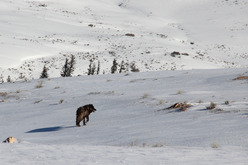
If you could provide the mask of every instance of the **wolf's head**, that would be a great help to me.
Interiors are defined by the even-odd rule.
[[[95,112],[96,110],[92,104],[87,105],[89,106],[90,112]]]

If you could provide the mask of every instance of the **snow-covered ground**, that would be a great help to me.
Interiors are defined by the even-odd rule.
[[[247,17],[248,11],[248,3],[244,0],[203,0],[199,1],[193,0],[145,0],[92,0],[75,0],[71,1],[63,0],[44,0],[40,1],[20,0],[18,2],[10,0],[1,0],[0,5],[0,47],[1,51],[0,56],[0,72],[5,82],[9,74],[13,80],[38,78],[44,65],[48,66],[50,77],[59,77],[65,58],[75,54],[77,65],[73,76],[86,74],[91,59],[96,63],[100,60],[101,66],[100,74],[105,73],[109,73],[114,59],[120,64],[122,60],[129,64],[134,62],[141,71],[196,69],[225,68],[240,68],[247,67],[248,47],[247,49],[248,27]],[[171,53],[175,51],[181,53],[181,55],[172,56]],[[134,34],[134,37],[125,35],[129,33]]]
[[[24,165],[31,164],[29,165],[52,164],[56,165],[79,164],[87,164],[114,165],[123,164],[138,165],[142,164],[147,165],[159,165],[168,164],[172,165],[176,164],[191,165],[207,165],[211,164],[226,165],[246,165],[248,160],[247,155],[248,152],[242,148],[238,147],[225,147],[220,149],[202,148],[173,147],[157,148],[140,148],[101,146],[94,146],[62,145],[51,145],[29,144],[21,144],[17,146],[1,146],[2,153],[5,153],[1,156],[1,164],[17,164]]]
[[[18,139],[19,143],[13,144],[0,143],[0,164],[7,164],[137,164],[224,164],[246,164],[248,160],[248,124],[247,120],[248,112],[247,80],[232,80],[241,75],[247,76],[247,69],[219,69],[214,70],[168,71],[161,71],[141,73],[116,74],[44,79],[25,82],[5,83],[0,85],[0,108],[0,128],[1,132],[0,139],[5,140],[8,136],[13,136]],[[75,127],[75,115],[77,107],[92,103],[98,111],[91,114],[87,126]],[[191,105],[185,112],[177,109],[165,109],[177,102],[186,102]],[[212,110],[205,109],[213,101],[217,106]]]
[[[247,52],[248,24],[247,20],[248,4],[245,0],[103,0],[42,0],[38,1],[24,0],[0,0],[0,84],[0,140],[4,141],[7,137],[12,136],[18,139],[18,143],[12,144],[0,143],[0,164],[100,164],[171,164],[182,164],[197,165],[201,164],[246,165],[248,161],[248,95],[248,77],[241,80],[232,80],[239,76],[248,76],[247,63],[248,56]],[[91,114],[89,123],[83,127],[75,127],[76,109],[86,104],[93,104],[98,111]],[[141,72],[135,73],[128,71],[121,74],[108,74],[115,58],[119,64],[123,61],[128,65],[134,63]],[[65,62],[72,55],[76,56],[76,64],[73,77],[61,78],[60,73]],[[100,75],[86,76],[90,60],[97,65],[100,61]],[[176,103],[191,105],[184,112],[179,108],[166,109]],[[38,79],[44,65],[48,68],[49,79]],[[216,103],[216,109],[207,109],[211,102]],[[5,83],[9,75],[14,83]]]

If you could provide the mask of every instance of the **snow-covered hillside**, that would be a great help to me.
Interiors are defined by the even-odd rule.
[[[248,7],[247,0],[101,0],[17,0],[0,0],[0,140],[4,141],[9,136],[17,137],[18,143],[12,144],[0,143],[0,164],[59,164],[99,164],[104,165],[115,164],[182,164],[197,165],[201,164],[246,165],[248,161],[248,108],[248,86],[247,53],[248,23],[247,19]],[[98,111],[91,114],[88,126],[76,127],[75,120],[77,107],[92,103]],[[60,74],[66,59],[71,57],[75,55],[76,63],[75,70],[72,77],[61,78]],[[124,62],[126,71],[119,74],[109,74],[114,59],[120,64]],[[100,62],[100,75],[86,76],[90,61],[97,66]],[[49,79],[38,79],[45,65],[48,69]],[[129,69],[133,63],[140,72],[136,73]],[[14,83],[6,83],[8,76]]]
[[[246,164],[248,160],[248,125],[247,118],[248,113],[247,80],[232,80],[240,75],[247,76],[247,69],[222,69],[220,70],[165,71],[141,73],[115,74],[36,80],[25,82],[5,83],[0,86],[0,132],[0,139],[4,140],[10,136],[14,136],[20,142],[16,144],[0,144],[0,164],[7,164],[137,164],[209,164]],[[75,115],[77,107],[92,103],[98,111],[91,114],[87,126],[75,127]],[[166,109],[177,102],[191,104],[184,112],[178,108]],[[211,102],[215,103],[217,108],[207,109]]]
[[[247,48],[246,43],[248,36],[248,25],[247,18],[248,5],[245,0],[203,0],[199,1],[195,0],[159,0],[155,1],[151,0],[101,0],[75,0],[71,1],[63,0],[46,0],[40,1],[20,0],[16,1],[8,0],[0,0],[0,47],[1,51],[0,56],[0,72],[5,82],[9,74],[14,81],[19,79],[19,77],[29,79],[38,78],[44,65],[48,66],[50,77],[59,77],[65,58],[75,54],[77,65],[73,76],[86,74],[89,64],[89,60],[93,60],[96,64],[99,60],[101,64],[101,69],[100,73],[109,73],[114,59],[120,64],[122,60],[128,64],[135,63],[140,71],[195,69],[241,67],[247,67]],[[171,55],[173,51],[181,53],[179,55]]]

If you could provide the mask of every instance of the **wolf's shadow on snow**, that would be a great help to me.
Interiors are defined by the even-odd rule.
[[[54,127],[47,127],[35,129],[25,132],[28,133],[37,133],[52,132],[59,131],[64,129],[73,128],[77,126],[65,126],[67,127],[60,126],[56,126]]]

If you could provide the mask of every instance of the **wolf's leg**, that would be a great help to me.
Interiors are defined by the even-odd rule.
[[[76,117],[76,126],[79,126],[80,128],[80,123],[82,120],[82,116],[80,115]]]
[[[89,116],[86,116],[86,123],[89,122]]]
[[[85,118],[84,116],[83,118],[83,125],[85,126],[86,125]]]

